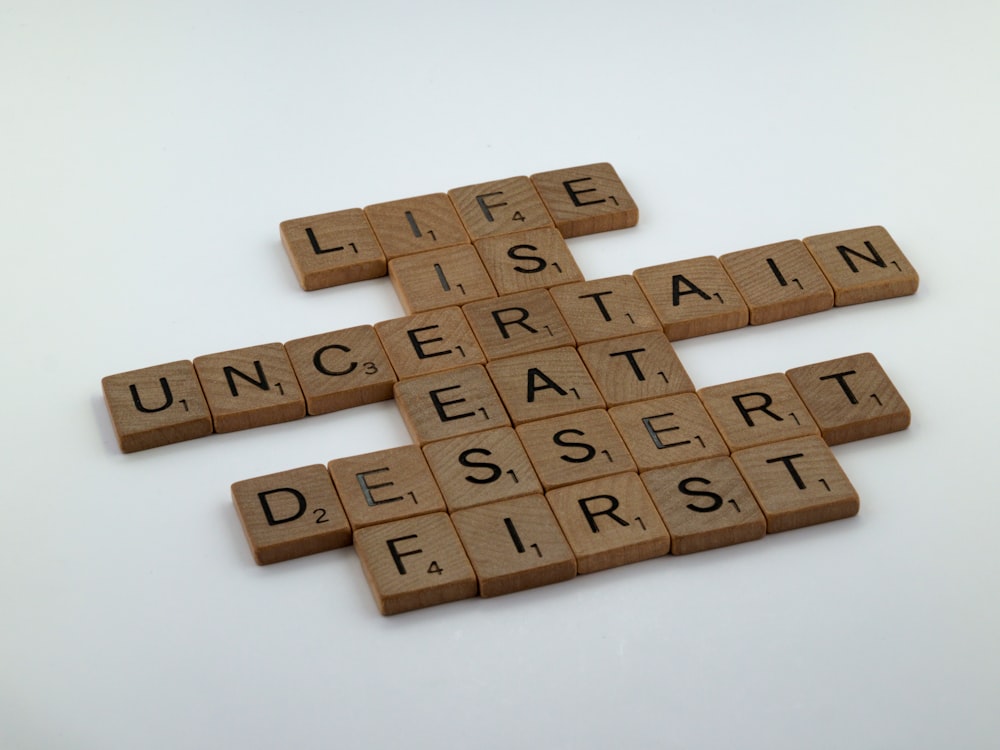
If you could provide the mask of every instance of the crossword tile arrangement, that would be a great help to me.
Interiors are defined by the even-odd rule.
[[[477,184],[438,193],[286,221],[280,227],[282,241],[302,289],[310,290],[389,275],[407,316],[290,341],[244,348],[108,376],[101,383],[121,451],[138,451],[211,434],[242,430],[394,398],[414,443],[236,482],[231,495],[256,562],[268,564],[353,544],[380,611],[386,615],[476,596],[497,596],[659,556],[688,554],[855,515],[860,499],[828,446],[906,429],[910,410],[873,354],[862,353],[698,390],[689,378],[670,342],[916,292],[919,276],[883,227],[865,227],[637,269],[633,274],[586,281],[564,239],[636,225],[639,210],[612,166],[606,162]]]

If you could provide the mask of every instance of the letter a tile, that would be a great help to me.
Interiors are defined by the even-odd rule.
[[[427,515],[373,526],[356,531],[354,545],[380,612],[385,616],[476,596],[479,591],[476,576],[452,523],[446,512]]]

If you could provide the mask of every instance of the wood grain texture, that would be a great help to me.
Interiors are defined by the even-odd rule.
[[[397,406],[413,440],[419,445],[435,441],[509,425],[510,421],[494,385],[482,366],[474,365],[404,380],[396,384],[394,391]]]
[[[373,327],[368,324],[293,340],[283,344],[304,395],[308,414],[313,415],[329,413],[356,406],[391,399],[397,378]]]
[[[487,237],[524,231],[530,229],[552,226],[553,221],[531,181],[524,175],[451,189],[447,192],[472,240]]]
[[[780,372],[699,389],[697,392],[725,441],[733,451],[758,445],[809,435],[819,435],[819,430],[808,410],[786,376]]]
[[[102,379],[102,388],[107,408],[120,450],[129,453],[205,436],[213,433],[211,413],[191,361],[183,360],[107,376]]]
[[[716,456],[728,455],[729,449],[698,396],[693,393],[684,393],[613,407],[608,412],[640,471],[683,463]]]
[[[232,498],[254,558],[258,564],[264,565],[351,545],[352,530],[326,467],[316,464],[236,482],[231,487]]]
[[[576,559],[545,497],[539,493],[454,512],[451,517],[478,578],[480,596],[489,597],[507,594],[571,579],[576,576]]]
[[[384,276],[387,270],[386,258],[362,209],[356,208],[283,221],[279,226],[281,240],[301,288],[309,291]]]
[[[640,476],[664,522],[671,536],[671,555],[683,555],[760,539],[766,534],[766,521],[753,495],[730,457],[718,456],[684,464],[643,472]]]
[[[224,433],[299,419],[306,415],[305,400],[284,347],[278,342],[196,357],[193,363],[211,412],[215,432]]]
[[[822,436],[829,446],[907,429],[910,423],[910,409],[874,355],[870,353],[862,353],[788,370],[786,375],[818,424]]]
[[[634,201],[612,165],[608,163],[597,163],[533,174],[531,179],[554,221],[556,227],[565,238],[573,237],[635,226],[638,221],[638,209]]]
[[[475,248],[471,245],[461,245],[392,259],[388,265],[389,276],[404,309],[408,314],[452,306],[460,306],[473,301],[498,297],[495,288]]]
[[[544,289],[537,289],[464,305],[462,309],[486,357],[490,360],[565,346],[574,346],[576,341],[548,291]]]
[[[767,533],[773,533],[855,516],[859,509],[859,497],[828,446],[818,435],[775,443],[733,452],[732,458],[756,499],[767,520]]]
[[[575,484],[548,492],[546,496],[577,560],[578,574],[585,574],[665,555],[669,552],[671,542],[668,531],[638,475],[634,473],[624,473]]]
[[[578,347],[578,353],[586,365],[608,406],[628,403],[685,392],[694,392],[695,387],[668,339],[661,331],[657,331],[586,344]]]
[[[603,408],[605,403],[597,387],[575,349],[570,346],[491,361],[487,365],[487,369],[514,425],[537,419],[595,408]]]
[[[351,525],[356,530],[364,527],[415,516],[445,510],[444,500],[419,447],[407,445],[359,455],[335,459],[328,463],[328,469]]]
[[[578,482],[628,471],[636,471],[635,462],[606,411],[601,408],[588,411],[559,416],[518,425],[515,429],[543,486],[547,490]]]
[[[432,514],[383,524],[358,530],[355,535],[355,549],[379,610],[385,616],[477,596],[478,591],[476,575],[448,515],[444,513]]]
[[[836,306],[843,306],[914,294],[919,286],[919,276],[888,232],[882,226],[872,226],[806,237],[803,241],[834,289]]]
[[[629,274],[554,287],[550,292],[579,344],[615,338],[646,332],[661,332],[661,324],[634,278]]]
[[[718,259],[712,255],[636,269],[633,274],[656,314],[669,340],[674,341],[745,327],[749,322],[749,313],[745,302]]]
[[[535,289],[548,288],[585,279],[563,237],[556,228],[546,227],[507,235],[477,239],[474,244],[499,294],[504,295]]]
[[[485,362],[485,357],[460,308],[453,307],[432,310],[376,323],[374,328],[399,380]]]
[[[801,240],[790,240],[722,255],[719,259],[748,306],[750,325],[759,325],[822,311],[833,308],[834,296],[832,288]]]
[[[388,260],[406,255],[440,248],[470,243],[470,239],[450,199],[444,192],[370,205],[364,208],[364,212]]]
[[[423,446],[424,455],[451,512],[484,504],[542,492],[542,487],[522,444],[512,427],[502,427],[438,441]]]

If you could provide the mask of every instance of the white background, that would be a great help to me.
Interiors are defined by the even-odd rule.
[[[3,260],[0,540],[0,747],[9,748],[517,747],[522,748],[988,748],[1000,742],[1000,637],[996,374],[1000,145],[1000,7],[994,2],[367,2],[38,2],[0,1],[0,226]],[[863,500],[860,516],[723,550],[641,563],[529,592],[381,618],[351,548],[266,567],[254,565],[228,494],[232,481],[410,442],[393,402],[126,455],[118,452],[99,388],[105,374],[387,319],[403,313],[386,278],[310,293],[300,291],[277,237],[280,220],[597,161],[613,163],[641,209],[635,229],[569,240],[587,278],[629,273],[639,267],[870,224],[885,225],[922,276],[918,294],[682,342],[675,347],[698,387],[867,351],[875,353],[913,410],[911,429],[834,449]]]

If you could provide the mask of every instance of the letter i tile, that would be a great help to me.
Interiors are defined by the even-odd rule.
[[[445,512],[380,524],[358,530],[355,535],[354,546],[380,612],[385,616],[476,596],[478,592],[477,578],[449,516]]]

